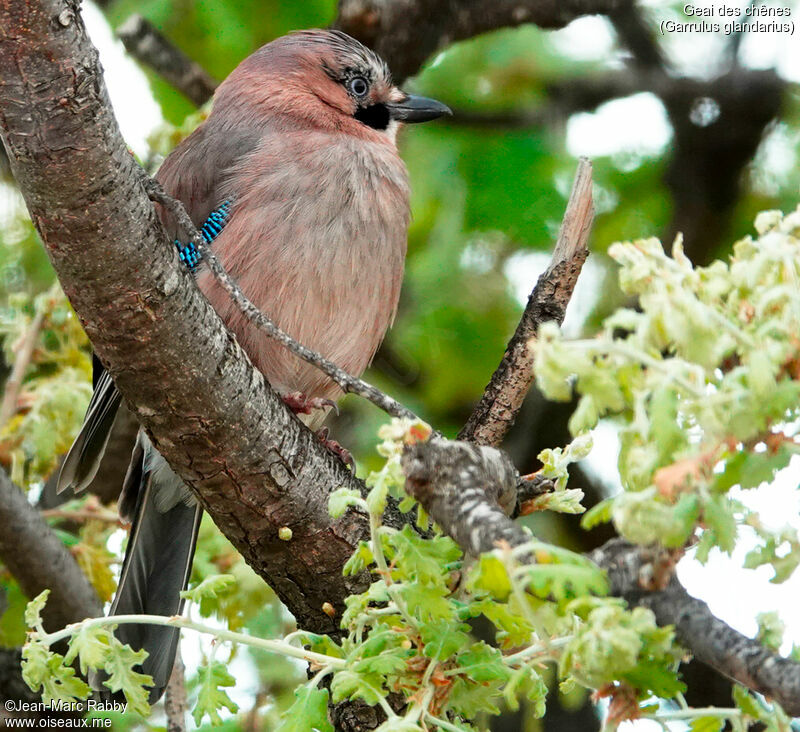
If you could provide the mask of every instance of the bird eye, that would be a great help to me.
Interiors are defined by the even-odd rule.
[[[360,98],[366,95],[369,87],[367,81],[362,77],[355,77],[348,82],[348,88],[353,95]]]

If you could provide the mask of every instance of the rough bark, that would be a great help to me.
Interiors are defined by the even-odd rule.
[[[549,321],[562,322],[583,264],[588,254],[587,244],[594,216],[591,165],[587,159],[582,158],[579,162],[572,190],[550,264],[533,289],[526,307],[501,361],[469,419],[458,435],[458,439],[482,445],[499,445],[513,424],[534,378],[534,369],[528,345],[542,323]]]

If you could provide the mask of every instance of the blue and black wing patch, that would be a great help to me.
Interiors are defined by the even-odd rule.
[[[199,230],[205,242],[209,245],[219,235],[229,220],[231,211],[231,201],[227,200],[210,214]],[[174,243],[178,251],[179,257],[182,263],[191,270],[195,269],[201,260],[201,255],[193,241],[185,245],[176,239]]]

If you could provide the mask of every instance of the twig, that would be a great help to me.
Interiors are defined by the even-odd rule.
[[[99,521],[124,527],[126,524],[121,519],[118,513],[107,510],[100,511],[96,510],[77,510],[73,511],[65,509],[53,508],[55,509],[45,509],[40,512],[42,517],[46,519],[54,519],[79,522],[86,521]]]
[[[179,649],[166,687],[165,700],[165,711],[167,722],[167,732],[185,732],[186,728],[185,721],[185,716],[187,709],[187,697],[185,683],[185,667]]]
[[[663,74],[666,69],[667,63],[663,51],[650,30],[650,26],[643,16],[642,11],[635,0],[628,0],[607,15],[615,29],[621,43],[629,49],[632,55],[635,65],[644,70],[653,70]]]
[[[503,541],[512,546],[523,544],[529,538],[523,529],[508,517],[516,509],[519,474],[505,453],[495,448],[454,441],[434,439],[407,447],[400,461],[406,477],[406,490],[416,498],[438,525],[459,544],[465,552],[473,556],[495,549],[498,541]]]
[[[145,187],[151,199],[169,210],[189,236],[199,251],[203,260],[243,314],[269,336],[280,343],[297,356],[319,369],[340,386],[345,393],[352,393],[362,397],[392,416],[402,418],[419,419],[412,411],[378,389],[359,378],[352,376],[321,355],[299,343],[281,329],[249,300],[225,269],[202,237],[181,203],[167,194],[155,179],[145,178]]]
[[[149,21],[137,14],[133,14],[117,29],[117,35],[131,56],[158,74],[196,105],[201,106],[211,98],[218,83],[198,64],[193,61],[167,39]]]
[[[36,313],[18,346],[16,357],[11,373],[5,384],[5,390],[0,408],[0,428],[2,428],[15,413],[20,390],[25,374],[30,363],[35,346],[44,320],[45,313],[43,310]]]
[[[534,377],[533,368],[528,345],[541,323],[548,321],[562,322],[577,279],[588,253],[587,244],[593,220],[592,185],[591,163],[586,158],[580,158],[572,189],[550,264],[535,286],[516,330],[509,342],[502,360],[492,377],[477,405],[459,434],[458,439],[482,445],[498,446],[513,424]]]

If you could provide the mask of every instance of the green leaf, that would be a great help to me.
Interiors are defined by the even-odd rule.
[[[423,538],[407,523],[400,532],[395,533],[388,537],[388,543],[394,550],[392,558],[395,562],[397,575],[399,579],[416,581],[423,584],[439,583],[444,584],[449,574],[446,566],[460,557],[462,552],[450,537],[438,536],[428,539]]]
[[[443,661],[457,653],[461,649],[470,643],[470,636],[458,628],[469,626],[455,625],[443,620],[440,620],[424,624],[420,630],[420,634],[424,645],[423,650],[423,656],[439,661]]]
[[[33,628],[40,626],[42,622],[41,616],[41,612],[45,606],[50,593],[49,589],[44,590],[27,604],[24,616],[25,622],[28,627]]]
[[[704,519],[708,529],[713,532],[715,544],[723,551],[729,554],[734,550],[737,533],[737,527],[731,503],[725,496],[711,495],[704,506]]]
[[[25,611],[28,603],[28,599],[21,590],[17,582],[10,579],[4,582],[2,588],[5,592],[6,606],[4,612],[0,613],[0,647],[18,647],[24,645],[28,628],[25,621]]]
[[[457,656],[456,661],[459,671],[467,675],[471,679],[479,682],[506,681],[510,676],[510,671],[503,661],[502,652],[482,641],[474,644],[468,649]]]
[[[473,718],[480,713],[498,714],[500,710],[498,704],[502,696],[499,684],[480,684],[460,676],[455,679],[450,691],[445,708],[452,711],[456,715],[469,719]]]
[[[75,675],[75,669],[65,664],[63,655],[51,652],[39,639],[35,639],[25,644],[22,654],[22,678],[33,691],[41,690],[43,701],[63,701],[68,702],[87,699],[91,691],[86,683]]]
[[[130,646],[124,645],[110,634],[111,648],[105,657],[103,668],[108,675],[107,679],[102,683],[113,692],[123,691],[131,711],[134,711],[146,717],[150,712],[148,687],[153,685],[152,677],[133,670],[146,659],[148,654],[145,650],[134,651]]]
[[[374,562],[374,556],[370,544],[361,540],[353,554],[344,565],[343,572],[344,576],[352,576],[357,574]]]
[[[341,647],[337,644],[327,635],[322,635],[306,632],[303,637],[303,644],[313,652],[338,658],[343,658],[344,654]]]
[[[691,732],[719,732],[724,728],[725,722],[725,718],[710,716],[702,716],[691,720],[690,725]]]
[[[496,599],[502,601],[506,600],[512,590],[512,586],[506,567],[498,557],[491,554],[483,554],[469,573],[469,585],[471,589],[484,590]]]
[[[653,661],[645,661],[637,664],[635,668],[621,676],[635,688],[654,696],[666,699],[673,698],[676,694],[686,692],[686,686],[677,676],[676,672],[671,669]]]
[[[473,615],[481,613],[492,622],[499,631],[498,638],[502,643],[502,647],[522,645],[529,643],[534,628],[523,615],[511,611],[508,604],[496,602],[490,599],[484,599],[479,602],[471,604],[470,610]]]
[[[295,701],[282,715],[280,723],[275,732],[335,732],[328,719],[327,712],[329,695],[327,690],[312,688],[307,685],[301,685],[295,692]]]
[[[586,511],[582,517],[580,525],[585,530],[590,530],[602,523],[607,523],[611,521],[611,511],[613,502],[613,498],[608,498],[601,501]]]
[[[373,706],[379,703],[380,699],[385,697],[387,693],[383,686],[383,680],[381,676],[372,674],[361,674],[345,669],[335,674],[331,683],[332,702],[338,703],[346,699],[361,699],[368,704]]]
[[[195,724],[199,726],[204,716],[208,716],[213,726],[223,723],[218,711],[224,707],[234,713],[238,710],[238,706],[221,687],[234,687],[237,681],[232,677],[223,663],[216,661],[209,665],[203,665],[198,668],[198,693],[197,702],[192,712]]]
[[[537,596],[544,599],[553,598],[558,601],[568,600],[588,594],[605,595],[608,591],[607,579],[600,568],[584,566],[559,564],[536,564],[527,568],[530,590]]]
[[[195,603],[200,603],[204,600],[216,599],[231,592],[236,585],[236,578],[230,574],[220,574],[207,577],[195,587],[189,590],[185,590],[180,593],[181,597]]]
[[[328,510],[332,518],[341,518],[349,507],[363,505],[363,499],[359,491],[352,489],[340,488],[330,494],[328,506]]]
[[[69,649],[64,660],[69,666],[77,655],[79,659],[81,674],[87,675],[89,668],[96,669],[104,668],[109,653],[112,647],[112,632],[106,627],[97,626],[93,627],[83,627],[70,638]]]

